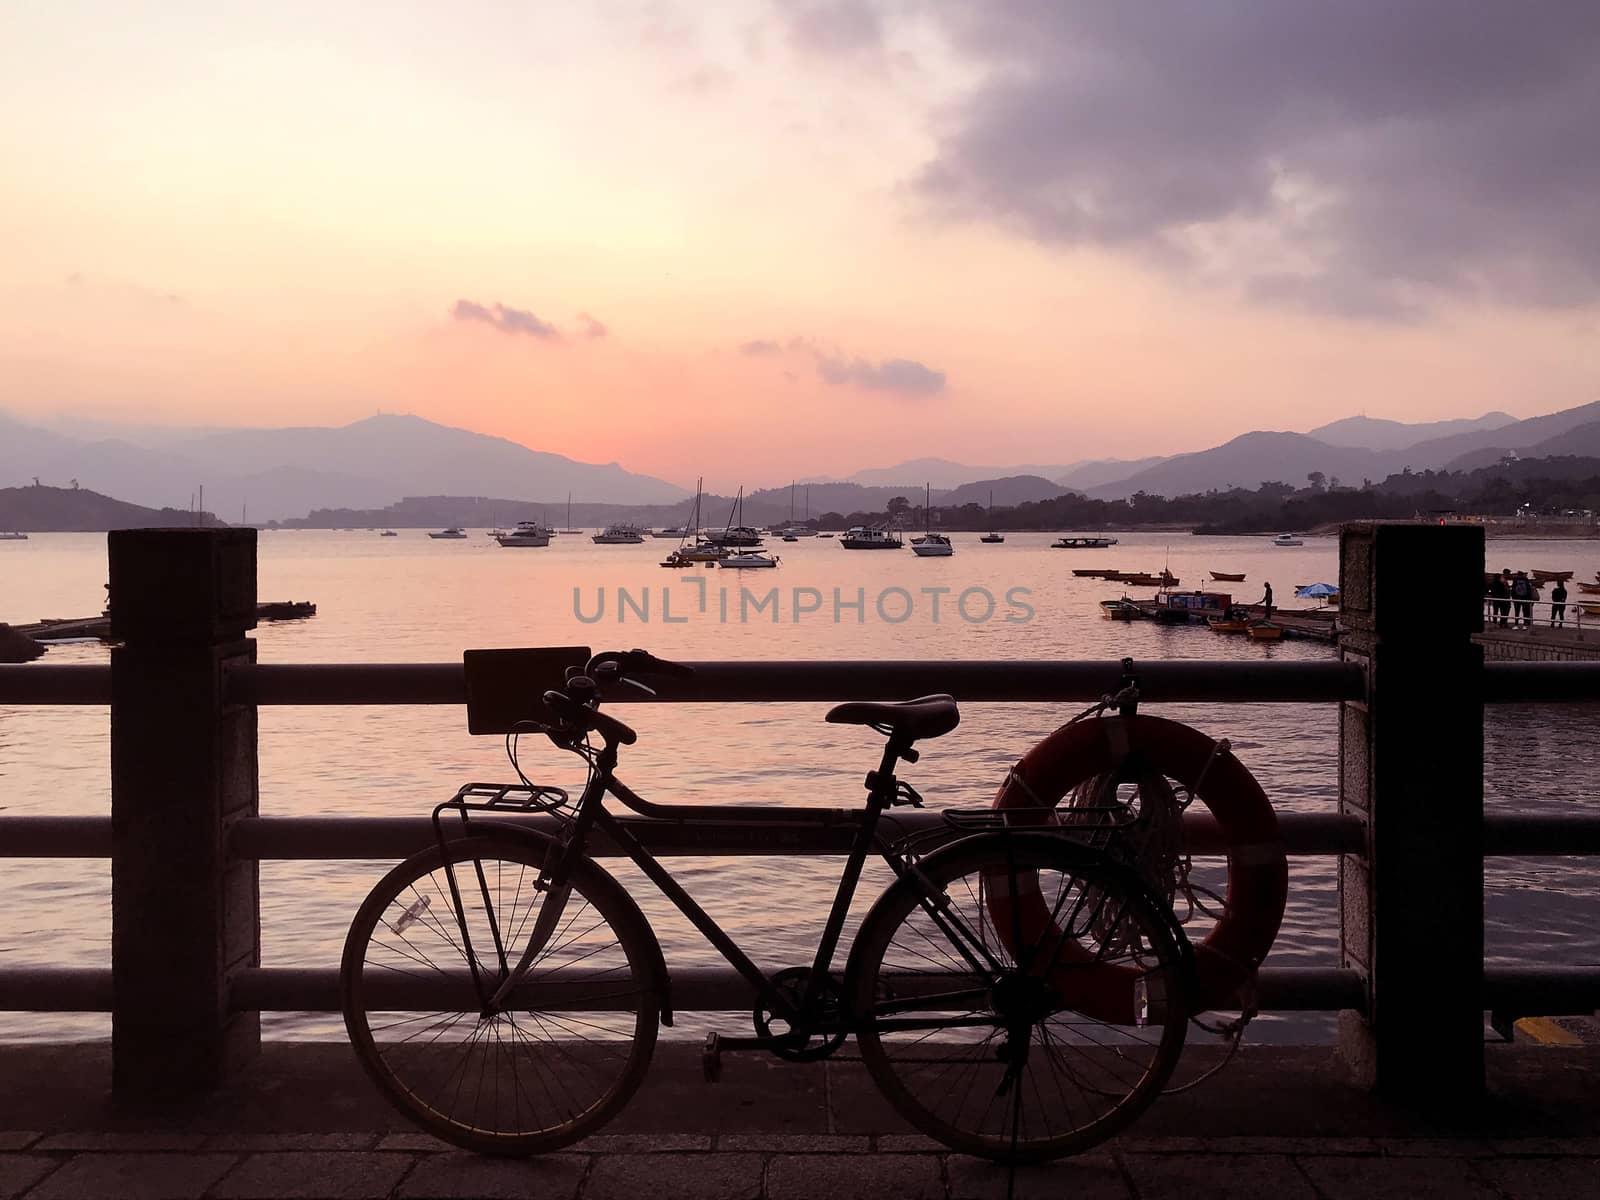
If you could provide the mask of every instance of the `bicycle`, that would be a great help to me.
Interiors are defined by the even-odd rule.
[[[634,731],[599,707],[604,689],[689,673],[642,651],[601,653],[542,698],[551,718],[531,727],[589,763],[580,797],[520,777],[517,785],[469,784],[434,809],[435,844],[391,869],[361,905],[346,940],[339,982],[347,1031],[365,1070],[391,1101],[419,1126],[453,1144],[490,1154],[553,1151],[595,1131],[620,1110],[644,1077],[661,1025],[673,1022],[671,979],[656,935],[627,891],[585,851],[597,834],[619,847],[756,991],[752,1035],[709,1034],[702,1057],[708,1079],[716,1079],[724,1052],[762,1050],[799,1063],[833,1056],[852,1037],[878,1089],[911,1124],[954,1150],[1013,1164],[1080,1152],[1124,1128],[1161,1092],[1183,1048],[1193,983],[1192,951],[1176,918],[1135,871],[1067,826],[1019,825],[1016,813],[948,810],[935,838],[897,837],[891,809],[923,800],[894,770],[919,758],[915,743],[944,735],[960,723],[956,702],[943,694],[900,703],[846,702],[827,713],[828,722],[869,726],[887,739],[862,808],[828,810],[655,804],[616,778],[620,747],[636,742]],[[604,803],[608,795],[643,818],[689,828],[709,821],[844,827],[851,847],[811,964],[762,971]],[[832,964],[864,863],[875,852],[896,876],[863,919],[840,975]],[[558,837],[515,826],[496,817],[526,811],[559,815]],[[1110,996],[1103,982],[1111,974],[1128,981]]]

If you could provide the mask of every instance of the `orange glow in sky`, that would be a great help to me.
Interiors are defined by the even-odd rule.
[[[1056,462],[1201,449],[1253,428],[1301,430],[1358,412],[1413,422],[1505,410],[1521,417],[1595,400],[1595,297],[1581,288],[1553,301],[1422,276],[1404,282],[1424,303],[1391,314],[1262,297],[1241,262],[1300,261],[1311,237],[1252,225],[1247,205],[1205,226],[1173,225],[1208,251],[1177,266],[1153,237],[1043,233],[1001,199],[992,214],[937,204],[928,164],[953,160],[954,131],[1003,111],[976,50],[1003,36],[852,4],[394,5],[362,15],[304,2],[242,8],[178,0],[152,10],[68,0],[11,11],[0,50],[0,237],[0,406],[24,418],[51,412],[180,424],[343,424],[380,410],[403,411],[681,482],[803,479],[929,454],[976,463]],[[1023,163],[988,162],[981,147],[959,162],[988,181],[1076,203],[1082,180],[1036,181]],[[1279,180],[1272,194],[1305,214],[1344,194],[1309,168],[1315,187]],[[1151,188],[1171,184],[1153,160]]]

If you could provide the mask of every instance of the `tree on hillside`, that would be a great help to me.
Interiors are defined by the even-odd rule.
[[[1313,471],[1308,473],[1307,478],[1312,490],[1319,492],[1325,490],[1326,480],[1326,476],[1322,471]]]
[[[889,500],[887,506],[888,515],[893,518],[903,517],[911,508],[909,500],[904,496],[896,496]]]

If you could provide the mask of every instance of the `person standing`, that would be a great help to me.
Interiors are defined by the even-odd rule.
[[[1510,591],[1514,607],[1513,627],[1517,628],[1532,627],[1532,602],[1534,595],[1531,582],[1525,573],[1518,572],[1512,583]]]
[[[1563,579],[1555,581],[1551,596],[1552,605],[1550,627],[1564,627],[1565,608],[1568,595]]]
[[[1261,603],[1264,609],[1264,620],[1270,621],[1273,609],[1273,598],[1272,585],[1268,581],[1265,585],[1264,595]]]
[[[1511,573],[1509,567],[1492,581],[1490,588],[1490,594],[1495,615],[1495,623],[1502,628],[1508,624],[1507,618],[1510,611],[1510,589]]]

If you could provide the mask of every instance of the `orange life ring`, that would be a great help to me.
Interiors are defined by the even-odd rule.
[[[1015,824],[1055,824],[1055,807],[1072,789],[1098,776],[1142,766],[1185,785],[1205,805],[1219,825],[1227,846],[1228,878],[1223,915],[1195,950],[1196,986],[1190,1005],[1193,1012],[1246,1006],[1240,992],[1273,945],[1288,899],[1286,854],[1275,812],[1253,775],[1224,747],[1188,725],[1150,715],[1082,720],[1056,730],[1024,755],[995,797],[996,810],[1045,809],[1036,820],[1025,818]],[[1055,926],[1052,933],[1061,941],[1054,960],[1064,964],[1057,981],[1079,1012],[1113,1023],[1134,1023],[1139,972],[1128,964],[1085,965],[1089,953]],[[1010,951],[1015,929],[1029,942],[1051,938],[1053,917],[1033,878],[1020,878],[1014,892],[1003,880],[988,881],[987,902],[998,935]]]

